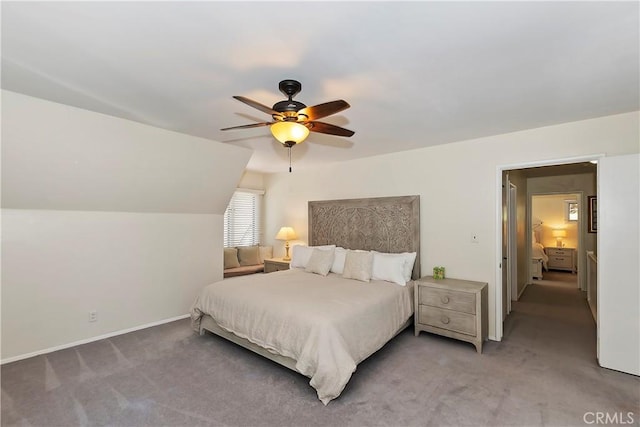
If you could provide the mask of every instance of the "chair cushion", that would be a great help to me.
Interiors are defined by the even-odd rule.
[[[224,248],[224,269],[240,267],[239,260],[238,262],[237,249],[235,248]]]
[[[239,276],[257,273],[263,272],[264,268],[264,264],[259,264],[257,265],[246,266],[242,266],[235,268],[225,269],[223,273],[224,278]]]
[[[257,246],[241,246],[237,247],[238,251],[238,260],[241,266],[245,266],[261,264],[260,258],[259,247]]]

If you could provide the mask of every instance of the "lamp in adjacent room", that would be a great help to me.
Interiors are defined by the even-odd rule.
[[[555,229],[553,230],[552,231],[552,236],[556,238],[557,247],[559,248],[563,247],[562,239],[567,236],[567,233],[565,229]]]
[[[285,241],[285,248],[286,254],[283,260],[287,261],[291,260],[289,253],[289,241],[297,239],[298,237],[296,233],[292,227],[281,227],[275,238],[279,240]]]

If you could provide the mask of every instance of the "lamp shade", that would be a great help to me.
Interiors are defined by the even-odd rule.
[[[277,234],[275,238],[278,240],[282,240],[286,241],[293,240],[297,239],[297,235],[292,227],[282,227]]]
[[[284,144],[292,142],[298,144],[304,141],[309,134],[309,129],[305,126],[299,123],[292,121],[280,121],[270,125],[270,130],[272,134],[280,143]]]
[[[562,229],[555,229],[553,230],[552,231],[552,236],[558,238],[566,237],[567,235],[567,234],[566,230]]]

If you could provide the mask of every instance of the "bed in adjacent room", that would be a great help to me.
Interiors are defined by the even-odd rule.
[[[291,270],[248,276],[218,282],[205,287],[194,304],[191,315],[194,328],[201,333],[208,331],[221,336],[273,360],[310,378],[310,385],[316,389],[319,399],[325,404],[339,396],[359,363],[374,353],[410,324],[413,311],[413,279],[419,278],[419,196],[309,202],[309,247],[295,246],[292,251]]]
[[[539,242],[539,232],[540,226],[542,223],[541,221],[538,225],[534,224],[534,230],[532,233],[532,275],[534,279],[543,280],[543,271],[548,269],[548,257],[544,250],[544,246]]]

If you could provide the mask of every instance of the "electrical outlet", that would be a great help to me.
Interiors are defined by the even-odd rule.
[[[97,311],[90,311],[89,314],[89,322],[96,322],[97,320]]]
[[[471,236],[470,241],[471,239],[471,243],[479,243],[479,238],[477,234],[476,233],[472,233]]]

